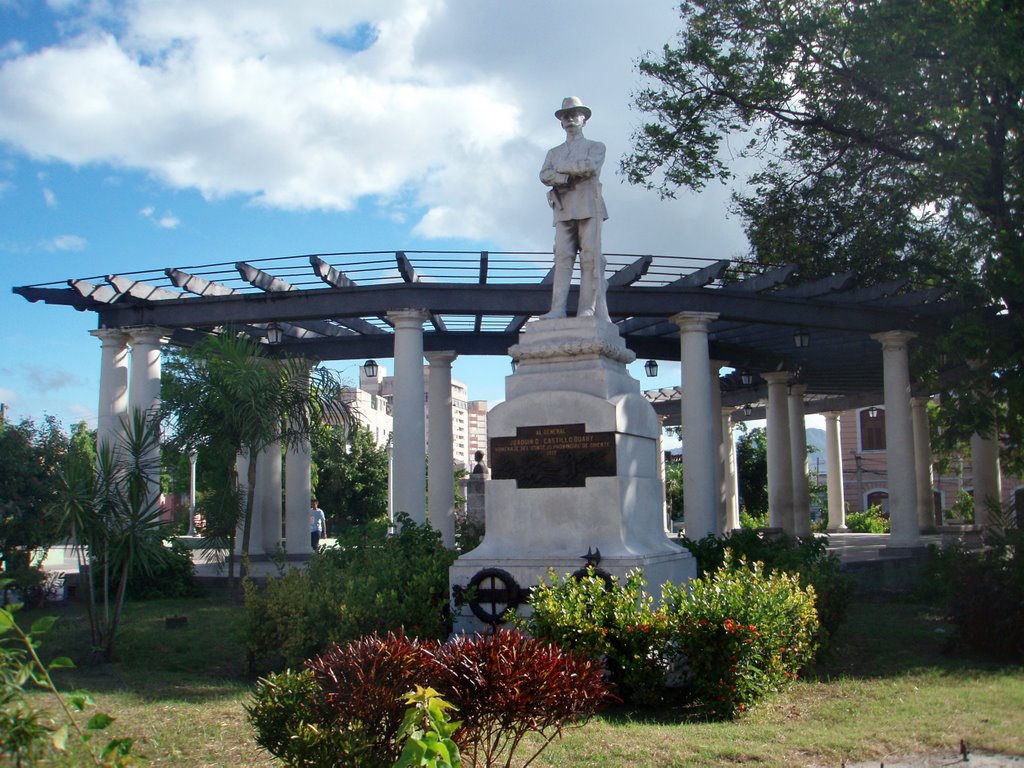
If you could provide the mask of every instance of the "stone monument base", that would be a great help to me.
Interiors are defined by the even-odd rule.
[[[664,510],[664,486],[660,471],[660,423],[625,366],[636,357],[626,348],[613,323],[593,317],[533,321],[520,332],[520,342],[509,351],[519,365],[506,382],[507,400],[494,408],[488,418],[490,480],[486,483],[486,532],[481,546],[459,558],[450,570],[456,631],[483,630],[509,607],[526,616],[525,593],[554,570],[561,579],[586,567],[585,555],[600,552],[599,570],[621,579],[631,570],[641,568],[651,593],[659,598],[663,582],[684,583],[697,575],[693,555],[669,538]]]

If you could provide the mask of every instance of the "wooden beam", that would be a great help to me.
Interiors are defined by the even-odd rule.
[[[405,283],[411,284],[420,282],[420,279],[409,259],[404,252],[399,251],[395,254],[400,275]]]
[[[504,333],[517,333],[532,315],[516,315],[506,327]],[[543,286],[549,286],[553,282],[554,274],[554,267],[553,265],[539,283]]]
[[[68,280],[68,285],[78,292],[82,297],[91,299],[98,302],[106,304],[112,303],[122,296],[112,286],[106,285],[100,285],[84,280]]]
[[[181,298],[181,294],[175,292],[118,275],[107,275],[106,280],[118,293],[128,295],[141,300],[150,301],[170,300]]]
[[[310,263],[316,275],[329,286],[339,288],[346,288],[357,284],[344,274],[323,260],[316,256],[310,256]]]
[[[224,296],[236,293],[235,289],[205,279],[175,268],[167,268],[165,273],[177,287],[200,296]]]
[[[730,261],[726,259],[715,262],[709,265],[699,269],[672,282],[665,286],[666,288],[673,287],[703,287],[717,280],[721,279],[730,265]]]
[[[618,287],[631,285],[643,277],[648,271],[653,261],[653,256],[647,255],[638,259],[631,264],[620,269],[608,278],[607,283],[608,287]]]
[[[798,267],[792,264],[770,269],[765,272],[725,286],[731,291],[740,291],[753,293],[765,291],[790,282],[798,272]]]

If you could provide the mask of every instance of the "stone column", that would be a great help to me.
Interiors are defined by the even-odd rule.
[[[254,509],[254,517],[259,519],[261,525],[257,529],[254,519],[253,539],[265,554],[274,555],[281,541],[282,523],[282,462],[281,443],[274,442],[264,448],[259,454],[257,472],[257,494]]]
[[[805,417],[805,406],[803,398],[807,388],[805,384],[793,384],[789,390],[789,419],[793,482],[793,528],[795,535],[803,537],[811,536],[810,502]]]
[[[993,437],[986,437],[976,433],[970,439],[975,524],[979,526],[987,525],[989,518],[989,505],[1001,502],[1001,483],[998,440]]]
[[[440,532],[443,544],[450,549],[455,547],[455,503],[453,475],[454,467],[452,409],[452,364],[457,355],[454,351],[427,352],[426,357],[429,364],[428,399],[427,405],[429,413],[428,490],[428,515],[431,526]]]
[[[308,438],[303,438],[291,443],[286,449],[284,459],[285,476],[284,485],[285,551],[290,555],[307,555],[311,553],[309,530],[309,511],[311,507],[311,446]],[[307,359],[310,369],[316,364],[316,360]],[[338,510],[327,510],[332,513]]]
[[[237,555],[245,554],[242,549],[244,533],[245,513],[248,489],[248,455],[244,450],[236,454],[235,467],[238,480],[238,488],[240,507],[240,513],[238,523],[236,527],[235,545],[234,550]],[[260,519],[254,503],[253,518],[250,530],[250,550],[252,546],[252,542],[261,540],[261,530],[258,526]]]
[[[168,330],[153,326],[130,328],[131,344],[131,368],[129,398],[130,409],[152,414],[160,407],[161,359],[161,345],[167,341]]]
[[[726,531],[726,502],[727,490],[725,484],[725,459],[723,441],[724,432],[721,417],[722,406],[719,373],[720,369],[725,363],[718,360],[710,360],[710,385],[713,438],[716,449],[715,473],[714,484],[717,499],[716,520],[716,532],[719,536]]]
[[[725,489],[725,532],[740,528],[738,477],[735,443],[731,415],[736,409],[732,407],[721,408],[721,421],[723,437],[722,443],[724,475],[723,480],[723,485]]]
[[[673,533],[671,515],[667,498],[667,482],[664,443],[664,416],[658,416],[659,427],[657,443],[657,465],[658,475],[661,485],[661,499],[664,525],[667,532]]]
[[[115,445],[121,429],[121,420],[128,412],[128,335],[120,330],[112,329],[99,329],[89,332],[101,342],[101,360],[97,428],[97,445]]]
[[[129,395],[129,412],[133,415],[136,411],[155,418],[160,406],[161,370],[161,346],[167,342],[168,330],[154,326],[130,328],[131,344],[131,365]],[[154,475],[150,481],[150,498],[155,504],[161,496],[160,475],[160,446],[158,441],[147,458],[148,463],[155,468]]]
[[[871,336],[883,346],[884,392],[888,490],[891,528],[890,546],[900,547],[915,546],[921,541],[918,520],[913,434],[911,423],[908,344],[917,334],[903,331],[889,331]]]
[[[311,552],[309,530],[309,512],[311,505],[311,448],[308,440],[302,440],[291,445],[287,450],[285,458],[285,550],[290,555],[306,555]]]
[[[699,313],[683,312],[670,318],[680,329],[682,376],[682,426],[684,438],[684,485],[685,533],[688,538],[698,540],[717,532],[718,489],[715,480],[718,453],[714,439],[714,423],[717,419],[717,412],[712,412],[711,373],[708,343],[708,326],[718,315],[714,313]]]
[[[827,474],[828,517],[828,530],[833,532],[846,530],[845,517],[845,505],[841,445],[840,412],[834,411],[824,412],[825,424],[825,431]]]
[[[792,458],[790,439],[788,395],[787,387],[791,374],[786,371],[761,373],[768,386],[768,398],[766,426],[769,511],[769,527],[784,529],[785,533],[794,534],[793,523],[793,510],[794,500]]]
[[[914,447],[916,492],[917,496],[917,515],[919,531],[935,527],[932,454],[930,446],[930,433],[927,407],[928,397],[912,397],[911,402],[912,428]]]
[[[387,312],[387,317],[394,327],[394,354],[395,366],[393,412],[394,420],[394,513],[405,512],[417,525],[426,523],[425,432],[424,413],[423,324],[429,313],[420,309],[405,309]]]

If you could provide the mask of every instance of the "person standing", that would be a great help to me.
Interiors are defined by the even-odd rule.
[[[311,503],[310,516],[310,531],[311,547],[314,552],[318,549],[321,538],[326,536],[326,518],[324,512],[320,507],[317,499],[313,499]]]
[[[566,141],[548,151],[540,173],[540,181],[550,188],[546,196],[553,212],[553,224],[555,228],[553,288],[551,309],[542,319],[566,318],[566,304],[573,269],[578,253],[581,275],[577,317],[597,316],[607,320],[605,266],[601,243],[601,228],[608,215],[601,191],[600,174],[606,152],[605,144],[584,138],[582,129],[593,113],[578,97],[566,97],[555,114],[566,133]]]

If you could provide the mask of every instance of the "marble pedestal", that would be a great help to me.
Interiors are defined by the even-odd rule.
[[[652,594],[659,598],[663,582],[684,583],[697,575],[694,557],[667,537],[662,499],[662,482],[658,475],[658,418],[625,367],[633,358],[612,323],[591,317],[533,321],[525,327],[509,353],[518,362],[517,371],[506,379],[506,401],[493,409],[488,417],[490,479],[486,486],[486,534],[481,546],[459,558],[449,570],[453,596],[468,587],[480,573],[493,575],[475,584],[491,608],[501,605],[509,581],[526,590],[544,579],[550,567],[561,577],[585,567],[584,554],[600,550],[599,569],[622,579],[630,570],[641,568]],[[456,631],[478,631],[488,626],[465,605],[454,606]],[[517,612],[525,615],[529,606],[519,605]]]

